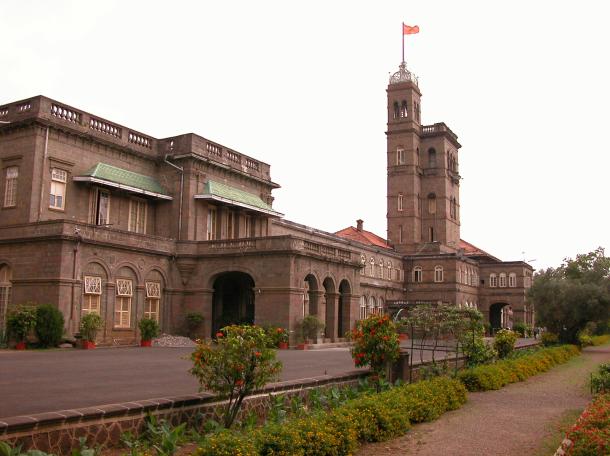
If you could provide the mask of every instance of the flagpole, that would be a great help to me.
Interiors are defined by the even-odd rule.
[[[404,21],[402,24],[401,35],[402,33],[402,62],[406,61],[405,60],[404,51]]]

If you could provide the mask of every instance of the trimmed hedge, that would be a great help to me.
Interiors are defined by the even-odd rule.
[[[466,402],[466,389],[459,381],[444,377],[397,387],[381,393],[365,395],[349,401],[337,408],[326,412],[289,420],[281,424],[270,424],[258,429],[244,432],[224,431],[209,437],[196,452],[196,456],[229,455],[239,455],[246,456],[255,455],[276,456],[283,455],[312,456],[323,456],[328,455],[339,456],[352,454],[361,442],[378,442],[402,435],[410,428],[410,423],[434,420],[446,411],[457,409]]]
[[[479,366],[462,371],[458,375],[459,380],[464,384],[468,391],[482,391],[499,389],[507,384],[522,381],[532,376],[546,371],[558,364],[564,363],[573,357],[579,354],[579,349],[573,345],[566,345],[557,347],[542,349],[532,354],[514,359],[502,360],[492,364]]]
[[[597,346],[606,344],[610,342],[610,334],[604,334],[606,335],[592,336],[591,339],[591,343],[593,346]]]

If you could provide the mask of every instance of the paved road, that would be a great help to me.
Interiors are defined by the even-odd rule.
[[[131,348],[99,348],[95,350],[80,350],[72,349],[49,351],[28,351],[0,350],[0,418],[114,403],[190,394],[198,392],[198,385],[193,376],[189,374],[191,348]],[[348,348],[303,351],[293,350],[278,350],[278,356],[284,365],[280,380],[302,379],[326,374],[333,375],[349,372],[355,369]]]

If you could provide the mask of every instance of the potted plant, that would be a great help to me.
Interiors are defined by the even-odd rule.
[[[83,317],[82,317],[80,325],[80,333],[82,337],[82,349],[92,349],[96,348],[95,341],[97,333],[101,328],[103,323],[101,318],[98,314],[94,313],[89,313]]]
[[[29,332],[35,327],[36,319],[36,313],[34,308],[29,306],[20,306],[10,312],[7,319],[7,331],[10,337],[15,339],[17,343],[16,344],[15,349],[20,350],[26,350],[26,339]]]
[[[289,339],[287,330],[281,327],[270,326],[266,328],[266,332],[271,342],[271,346],[274,348],[284,349],[288,349],[288,343]]]
[[[301,338],[304,342],[297,346],[298,349],[305,349],[307,344],[313,343],[313,340],[317,342],[320,335],[325,326],[316,316],[312,315],[306,315],[300,323],[299,326]]]
[[[148,318],[142,318],[138,323],[141,335],[141,347],[152,347],[152,340],[159,335],[159,325],[156,320]]]

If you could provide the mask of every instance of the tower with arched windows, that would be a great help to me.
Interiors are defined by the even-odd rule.
[[[458,151],[460,147],[455,134],[443,123],[421,125],[421,94],[417,77],[411,73],[403,62],[396,73],[391,76],[387,90],[388,102],[387,147],[387,232],[389,241],[400,252],[409,254],[424,251],[454,251],[459,247],[460,234]]]

